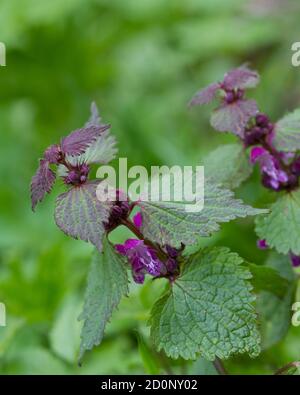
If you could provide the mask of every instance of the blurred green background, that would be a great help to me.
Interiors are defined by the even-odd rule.
[[[120,156],[129,157],[129,165],[198,164],[210,150],[222,143],[234,141],[231,136],[218,134],[209,126],[209,108],[190,110],[185,105],[197,89],[221,77],[226,70],[247,62],[261,73],[262,80],[257,90],[249,93],[257,98],[260,108],[275,120],[286,112],[300,105],[300,69],[291,66],[291,43],[300,40],[300,9],[297,1],[279,0],[68,0],[39,1],[35,0],[2,0],[0,4],[0,40],[7,45],[7,67],[0,67],[0,113],[1,131],[0,154],[0,299],[7,307],[7,328],[0,328],[0,372],[8,374],[103,374],[176,372],[213,373],[213,369],[201,360],[188,364],[168,362],[163,355],[155,354],[148,343],[146,323],[150,308],[160,291],[159,286],[151,282],[142,287],[132,285],[132,295],[122,303],[107,330],[103,345],[87,355],[80,369],[77,364],[80,324],[76,321],[81,308],[92,248],[88,244],[68,238],[55,227],[53,216],[55,195],[64,190],[60,182],[33,215],[30,208],[29,184],[43,150],[50,144],[58,141],[61,136],[84,124],[88,118],[90,102],[96,100],[104,120],[112,124],[112,132],[118,138]],[[293,328],[279,344],[265,351],[255,360],[245,357],[234,358],[225,364],[232,373],[269,373],[290,361],[300,359],[300,328]],[[207,242],[227,245],[247,259],[259,265],[268,257],[266,252],[257,251],[253,220],[243,220],[222,226],[222,231]],[[263,206],[275,197],[260,186],[256,172],[236,193],[250,204]]]

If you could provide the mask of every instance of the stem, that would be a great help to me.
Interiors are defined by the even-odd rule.
[[[220,375],[227,375],[229,374],[226,370],[222,362],[219,358],[216,358],[214,362],[213,363],[213,364],[215,368],[219,374]]]
[[[285,372],[289,370],[290,368],[294,367],[299,369],[300,367],[300,362],[298,361],[294,361],[296,362],[291,362],[279,369],[273,374],[276,375],[280,375]]]
[[[137,236],[140,240],[144,240],[144,243],[153,248],[156,252],[158,256],[159,257],[163,260],[168,257],[166,253],[157,245],[151,242],[150,240],[146,239],[145,238],[141,231],[133,224],[133,222],[128,219],[124,219],[120,222],[125,226]]]

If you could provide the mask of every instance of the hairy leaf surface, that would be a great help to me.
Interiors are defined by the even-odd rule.
[[[101,252],[102,246],[102,240],[104,232],[103,222],[107,221],[109,214],[109,207],[108,203],[104,203],[99,201],[96,196],[97,183],[91,182],[77,187],[73,187],[69,191],[58,196],[56,201],[55,218],[57,225],[68,235],[75,238],[90,242],[96,246]]]
[[[265,239],[267,243],[271,248],[275,248],[279,253],[286,254],[291,251],[296,255],[300,255],[300,191],[298,190],[281,196],[271,207],[271,213],[256,219],[256,231],[260,239]]]
[[[278,150],[292,152],[300,150],[300,109],[298,109],[293,112],[288,114],[275,124],[275,135],[273,143]]]
[[[46,193],[49,193],[51,190],[56,178],[55,174],[49,167],[49,163],[47,160],[41,159],[38,169],[36,173],[33,177],[31,183],[31,194],[32,210],[34,210],[38,202],[42,201]]]
[[[255,298],[251,293],[252,286],[249,281],[251,274],[245,267],[240,264],[244,261],[236,254],[231,252],[226,248],[218,247],[203,250],[190,257],[185,264],[182,275],[175,281],[165,295],[157,301],[153,308],[150,321],[151,325],[151,337],[158,350],[163,349],[169,357],[175,358],[182,357],[186,359],[195,359],[198,353],[209,360],[213,360],[217,357],[224,359],[235,353],[248,353],[252,356],[256,356],[260,350],[260,338],[256,325],[256,315],[252,304]]]
[[[122,296],[128,294],[128,282],[126,266],[126,262],[123,256],[117,254],[114,248],[105,237],[102,254],[96,250],[92,260],[87,286],[83,311],[78,320],[84,320],[81,335],[81,342],[79,359],[81,360],[86,350],[90,350],[95,346],[101,343],[104,333],[105,326],[111,317],[113,311],[119,303]]]

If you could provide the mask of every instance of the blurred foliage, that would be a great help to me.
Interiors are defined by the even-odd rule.
[[[43,149],[69,131],[82,125],[87,120],[90,101],[95,100],[100,107],[104,120],[112,124],[112,132],[118,137],[120,155],[129,158],[129,164],[155,165],[164,164],[199,164],[205,155],[220,144],[234,141],[232,137],[215,133],[209,125],[208,109],[188,111],[186,104],[198,88],[222,76],[225,71],[247,61],[262,74],[262,81],[255,94],[261,109],[276,119],[300,104],[300,70],[291,66],[291,43],[300,41],[299,2],[284,0],[139,0],[67,0],[63,1],[3,0],[0,4],[0,40],[7,45],[7,66],[0,69],[1,94],[0,99],[1,138],[0,151],[0,300],[7,305],[7,328],[0,328],[0,372],[5,373],[83,374],[175,372],[215,374],[213,366],[200,359],[194,363],[172,362],[154,352],[148,341],[147,320],[152,303],[161,290],[161,284],[150,282],[142,288],[132,284],[132,295],[123,301],[109,326],[102,346],[88,355],[81,368],[77,363],[80,324],[76,320],[83,301],[83,292],[92,248],[83,242],[68,239],[56,228],[53,220],[54,193],[39,208],[34,216],[30,210],[29,183]],[[299,343],[300,328],[290,328],[285,339],[253,360],[243,356],[231,359],[225,365],[232,373],[269,373],[289,362],[300,358]],[[257,250],[252,220],[244,220],[225,225],[219,234],[202,242],[229,246],[251,262],[263,265],[268,253]],[[258,175],[255,171],[251,179],[236,192],[250,204],[260,207],[275,199],[271,193],[258,186]],[[125,237],[121,230],[115,239]],[[55,192],[62,191],[62,185],[57,185]]]

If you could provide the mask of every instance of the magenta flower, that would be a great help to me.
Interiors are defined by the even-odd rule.
[[[250,70],[246,67],[242,66],[225,74],[223,81],[219,83],[213,83],[198,92],[193,98],[190,103],[190,105],[203,105],[209,103],[215,99],[220,92],[220,105],[213,113],[211,117],[211,125],[217,130],[222,132],[231,131],[242,138],[244,137],[246,126],[251,117],[255,116],[258,111],[256,102],[253,100],[244,99],[245,90],[249,88],[254,88],[259,82],[259,75],[254,71]]]
[[[300,267],[300,256],[295,255],[291,253],[290,256],[291,262],[293,267],[298,268],[296,267]]]
[[[289,181],[289,176],[285,171],[280,168],[280,164],[278,160],[268,152],[268,151],[261,147],[254,147],[251,151],[250,155],[250,159],[252,163],[258,162],[260,166],[261,172],[263,176],[262,181],[265,187],[275,190],[279,190],[286,185]]]
[[[269,247],[265,239],[261,239],[257,240],[257,247],[262,250],[265,250],[269,248]]]
[[[142,226],[142,214],[143,213],[139,212],[135,214],[133,218],[133,222],[136,227],[139,228]]]
[[[146,274],[156,277],[166,273],[165,266],[158,258],[155,250],[151,247],[145,244],[143,240],[133,239],[127,239],[124,244],[120,244],[114,245],[117,251],[124,256],[126,256],[131,266],[133,278],[136,283],[143,284]]]

